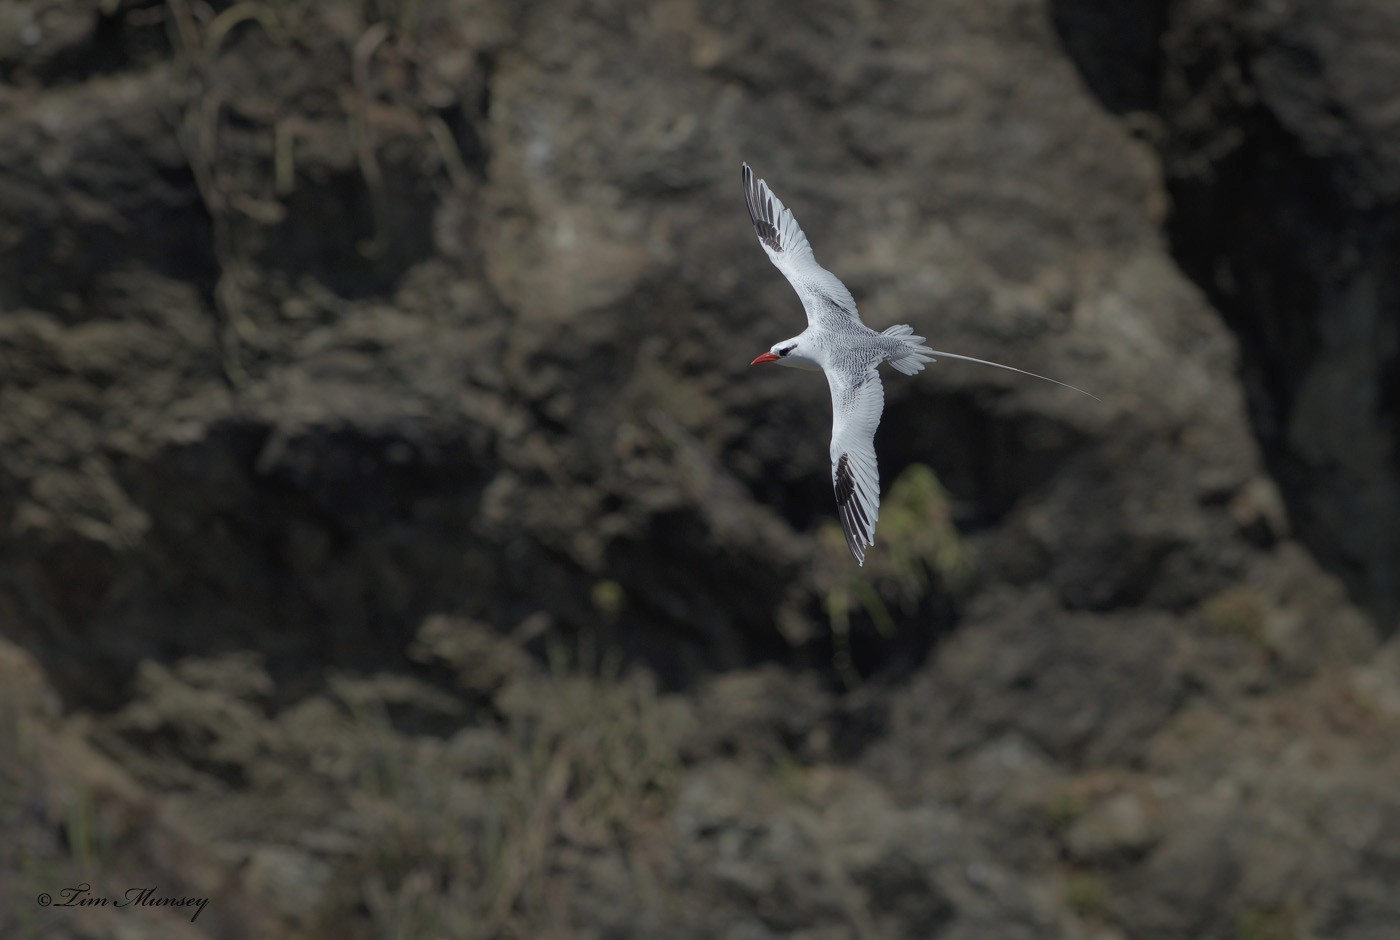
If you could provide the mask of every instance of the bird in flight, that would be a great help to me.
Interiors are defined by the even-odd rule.
[[[945,357],[998,367],[1062,385],[1093,398],[1089,393],[1062,382],[999,363],[930,349],[908,324],[894,325],[879,333],[863,324],[849,289],[834,275],[817,263],[808,240],[792,214],[745,162],[741,171],[748,210],[762,248],[798,293],[808,319],[807,330],[777,344],[755,358],[750,365],[770,362],[825,373],[832,394],[833,422],[830,455],[835,496],[847,544],[857,563],[863,566],[866,546],[872,546],[880,495],[874,436],[883,411],[884,393],[877,367],[885,361],[902,374],[912,375],[924,369],[924,364]]]

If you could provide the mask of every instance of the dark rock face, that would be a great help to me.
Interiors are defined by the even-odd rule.
[[[1397,774],[1400,481],[1397,359],[1400,16],[1383,0],[1331,4],[1046,0],[879,4],[592,3],[200,4],[17,2],[0,18],[0,688],[0,820],[15,836],[0,863],[25,877],[0,886],[0,934],[24,935],[43,871],[120,889],[152,880],[213,897],[198,925],[141,912],[148,936],[713,936],[1366,938],[1400,932]],[[907,321],[942,349],[1010,363],[1090,388],[1102,401],[950,359],[913,378],[889,374],[879,452],[886,500],[867,567],[854,571],[837,524],[827,460],[829,393],[820,378],[745,363],[802,324],[796,299],[755,243],[738,186],[742,159],[775,187],[876,328]],[[111,935],[111,910],[51,923],[60,936]]]
[[[1061,2],[1054,5],[1065,41],[1100,98],[1116,110],[1132,110],[1160,155],[1173,210],[1166,227],[1181,266],[1204,289],[1241,341],[1243,376],[1254,430],[1301,539],[1347,583],[1389,633],[1400,615],[1400,526],[1400,490],[1395,443],[1400,392],[1400,326],[1394,313],[1400,292],[1394,260],[1400,248],[1395,208],[1400,197],[1400,123],[1394,115],[1392,90],[1400,76],[1400,12],[1384,3],[1294,4],[1200,2],[1095,4]],[[1128,21],[1156,24],[1148,50],[1142,29],[1123,28]],[[1128,83],[1117,82],[1123,61],[1133,61]]]

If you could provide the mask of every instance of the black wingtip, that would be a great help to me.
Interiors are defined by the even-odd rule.
[[[858,564],[863,566],[865,544],[869,542],[871,525],[863,507],[856,497],[856,483],[849,465],[849,454],[842,454],[836,464],[833,482],[840,519],[848,547]]]
[[[776,214],[773,210],[771,196],[761,182],[757,181],[746,161],[742,166],[743,185],[746,203],[754,228],[761,242],[773,251],[783,251],[776,222]]]

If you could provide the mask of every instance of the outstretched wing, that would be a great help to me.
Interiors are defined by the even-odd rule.
[[[871,546],[878,516],[880,493],[874,438],[882,413],[884,401],[882,383],[873,362],[869,367],[852,372],[830,369],[826,372],[831,389],[833,405],[833,429],[830,453],[836,502],[848,545],[858,564],[863,565],[866,546]]]
[[[844,284],[834,274],[817,264],[808,240],[792,214],[772,192],[764,181],[756,177],[745,162],[742,172],[746,203],[760,242],[771,260],[790,282],[800,297],[811,325],[820,321],[859,320],[854,299]]]

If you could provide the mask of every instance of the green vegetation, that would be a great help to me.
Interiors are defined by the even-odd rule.
[[[1101,917],[1107,910],[1108,887],[1105,877],[1100,873],[1088,871],[1075,871],[1068,876],[1066,884],[1066,899],[1073,910],[1081,917]]]
[[[383,716],[360,714],[354,724],[361,769],[358,811],[375,835],[342,870],[316,919],[322,936],[336,935],[359,909],[367,912],[373,935],[414,940],[448,936],[464,938],[534,934],[563,915],[559,887],[551,881],[551,860],[561,851],[606,851],[628,857],[640,852],[669,809],[680,771],[675,712],[669,711],[648,674],[571,669],[562,654],[554,654],[551,674],[520,681],[503,691],[498,702],[504,720],[499,761],[488,773],[463,773],[440,749],[392,732]]]
[[[1084,815],[1088,807],[1084,797],[1076,793],[1066,790],[1050,798],[1046,803],[1045,810],[1047,822],[1052,832],[1061,833],[1067,830]]]
[[[78,774],[58,779],[40,753],[41,739],[50,732],[34,719],[34,704],[22,701],[18,690],[0,685],[0,825],[8,836],[0,846],[0,870],[7,874],[0,882],[0,926],[12,927],[17,938],[45,936],[51,914],[33,902],[39,894],[86,882],[96,885],[107,883],[119,867],[118,846],[120,827],[114,811],[100,802],[90,781]],[[58,823],[57,831],[48,826],[34,824],[34,816]]]
[[[1236,940],[1296,940],[1302,935],[1295,912],[1286,907],[1276,908],[1247,908],[1240,913],[1236,921]]]
[[[851,564],[839,522],[828,522],[821,534],[825,555],[835,560],[826,579],[825,608],[834,637],[836,667],[853,686],[858,680],[849,660],[850,614],[863,610],[883,636],[892,637],[898,627],[885,599],[893,601],[902,611],[911,611],[933,593],[961,594],[971,582],[972,566],[964,544],[952,522],[949,497],[930,467],[916,463],[900,474],[882,500],[874,550],[868,553],[864,569]]]
[[[1271,646],[1266,630],[1269,614],[1268,602],[1254,589],[1241,585],[1228,588],[1206,599],[1201,606],[1201,612],[1207,623],[1217,631],[1242,638],[1264,647]]]
[[[626,604],[626,594],[624,588],[617,581],[610,579],[604,579],[595,583],[591,590],[591,600],[595,608],[606,622],[614,622],[621,613]]]

